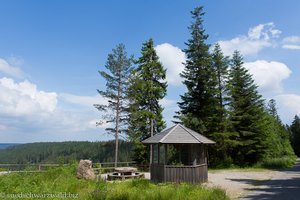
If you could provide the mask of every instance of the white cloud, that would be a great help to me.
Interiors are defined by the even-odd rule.
[[[157,45],[155,48],[156,51],[160,61],[167,70],[167,80],[169,85],[173,85],[177,86],[180,85],[182,80],[179,74],[183,71],[184,67],[183,63],[184,63],[186,59],[185,54],[181,49],[172,45],[168,43],[162,43],[164,44]]]
[[[298,36],[288,36],[290,37],[286,37],[283,39],[283,43],[300,43],[300,37]]]
[[[254,27],[250,28],[247,35],[242,35],[237,37],[230,40],[224,40],[218,41],[224,53],[224,54],[229,56],[232,55],[235,50],[239,50],[242,54],[243,55],[248,55],[255,54],[262,50],[264,48],[272,46],[274,43],[274,39],[279,37],[281,33],[281,31],[275,28],[275,26],[273,22],[268,22],[270,23],[260,24]]]
[[[282,48],[287,49],[295,50],[299,50],[300,49],[300,45],[286,45],[288,44],[284,45],[283,44]]]
[[[176,112],[179,109],[177,104],[177,100],[169,99],[166,98],[166,97],[161,100],[160,99],[160,103],[164,109],[163,112],[163,116],[165,120],[166,118],[166,122],[168,127],[173,125],[172,121],[171,120],[175,118],[173,118]]]
[[[272,92],[279,93],[283,91],[282,81],[286,79],[290,76],[291,72],[291,70],[283,63],[278,62],[274,61],[269,62],[264,60],[256,60],[258,61],[244,63],[244,67],[249,70],[250,73],[252,74],[256,84],[258,85],[260,90],[266,92]]]
[[[26,80],[17,84],[13,79],[3,77],[5,78],[0,78],[0,113],[5,113],[8,115],[18,116],[21,115],[32,115],[33,113],[38,114],[46,113],[50,113],[54,111],[56,107],[57,101],[57,97],[56,93],[50,93],[42,91],[38,91],[36,85],[33,84]]]
[[[70,94],[64,93],[62,93],[58,95],[60,96],[58,97],[62,98],[65,102],[66,101],[70,103],[76,104],[88,107],[94,106],[92,105],[96,104],[100,104],[107,105],[107,99],[104,98],[99,95],[93,96],[82,96]]]
[[[169,99],[165,98],[164,98],[159,101],[159,102],[163,108],[168,109],[173,107],[177,107],[177,102],[174,100]]]
[[[298,36],[288,36],[290,37],[285,37],[282,42],[283,43],[282,48],[286,49],[295,50],[300,50],[300,37]]]
[[[26,80],[25,81],[17,82],[10,78],[4,77],[0,79],[0,137],[2,142],[21,142],[44,141],[80,140],[94,140],[103,138],[107,136],[95,134],[98,132],[101,133],[107,124],[100,127],[96,127],[96,121],[100,118],[100,114],[93,106],[94,103],[101,103],[101,98],[94,96],[80,96],[69,94],[58,95],[54,92],[47,92],[39,90],[36,85]],[[58,103],[62,101],[62,95],[66,103],[60,107]],[[73,105],[78,104],[84,106],[79,108]]]
[[[300,95],[294,94],[281,94],[283,95],[278,95],[274,97],[278,105],[279,110],[278,110],[280,115],[283,119],[283,121],[287,122],[291,122],[296,114],[299,115],[300,115]]]
[[[5,60],[0,58],[0,72],[1,72],[7,75],[18,78],[22,78],[24,75],[24,74],[20,68],[12,66]]]

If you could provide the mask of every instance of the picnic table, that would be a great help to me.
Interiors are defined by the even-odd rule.
[[[143,174],[138,172],[137,173],[137,168],[131,167],[116,167],[114,170],[114,172],[110,174],[108,174],[108,179],[111,180],[119,179],[124,180],[130,178],[136,178],[143,177]]]

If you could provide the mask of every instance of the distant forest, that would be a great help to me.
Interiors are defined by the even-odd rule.
[[[48,142],[34,143],[22,144],[14,146],[9,147],[5,149],[0,149],[0,163],[18,164],[37,163],[67,163],[71,162],[75,160],[85,159],[89,159],[95,162],[114,162],[114,141],[106,141],[104,142]],[[132,143],[120,140],[119,145],[120,152],[119,153],[119,162],[131,161]]]

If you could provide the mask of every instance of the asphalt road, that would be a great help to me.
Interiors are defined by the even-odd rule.
[[[298,158],[296,163],[295,166],[287,170],[282,171],[277,175],[270,180],[265,181],[261,182],[258,186],[250,190],[246,197],[241,198],[244,200],[300,200],[300,159]]]

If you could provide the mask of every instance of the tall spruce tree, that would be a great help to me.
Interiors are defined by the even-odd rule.
[[[261,159],[264,154],[265,140],[266,138],[263,131],[264,121],[264,106],[262,97],[257,91],[257,87],[254,83],[254,81],[248,71],[243,66],[243,59],[239,52],[235,51],[232,58],[231,69],[229,74],[228,91],[229,108],[231,127],[232,134],[234,133],[231,139],[232,144],[232,148],[230,153],[237,164],[241,165],[245,165],[256,162]]]
[[[203,26],[203,20],[202,18],[204,14],[203,7],[197,7],[191,12],[193,21],[189,28],[191,37],[186,44],[188,46],[184,51],[187,57],[184,70],[181,74],[181,77],[184,78],[183,84],[187,87],[187,92],[183,95],[181,95],[181,102],[178,103],[180,110],[177,117],[181,120],[183,124],[192,129],[208,136],[211,133],[215,131],[215,118],[218,101],[216,97],[217,91],[217,85],[216,74],[212,66],[212,59],[209,50],[209,45],[205,43],[208,37],[205,33]]]
[[[290,128],[292,135],[292,145],[295,153],[299,158],[300,154],[300,119],[297,114],[294,118],[294,119],[291,126],[290,127]]]
[[[211,134],[212,138],[216,143],[210,150],[210,154],[211,165],[219,165],[222,163],[228,162],[229,156],[227,155],[228,143],[229,138],[230,134],[227,130],[228,124],[228,115],[226,107],[226,100],[227,96],[226,85],[228,78],[229,58],[224,55],[218,42],[213,48],[212,57],[212,65],[213,69],[216,73],[217,86],[216,90],[216,94],[215,99],[216,97],[218,103],[216,105],[215,113],[213,118],[215,123],[214,125],[215,129],[213,133]],[[229,164],[231,163],[226,163]]]
[[[130,138],[135,143],[135,160],[140,163],[147,163],[149,159],[149,150],[145,146],[141,144],[141,141],[149,137],[153,133],[161,132],[165,127],[165,122],[163,119],[162,113],[163,109],[159,102],[160,100],[164,98],[166,94],[167,84],[164,80],[166,79],[166,71],[161,64],[154,48],[154,44],[152,39],[150,39],[143,44],[141,52],[141,57],[136,61],[137,68],[134,72],[129,89],[130,105],[130,109],[128,133]]]
[[[224,55],[219,44],[217,43],[214,47],[213,51],[212,56],[213,69],[215,70],[217,77],[217,88],[218,108],[219,117],[220,123],[222,123],[225,117],[226,113],[225,104],[227,103],[225,102],[226,96],[226,83],[228,78],[228,74],[229,58],[224,56]],[[224,131],[224,127],[218,127],[223,131]]]
[[[106,90],[97,90],[100,95],[108,100],[108,105],[97,104],[93,105],[100,111],[107,113],[102,118],[97,124],[100,125],[104,123],[110,123],[114,124],[113,127],[106,128],[106,132],[113,134],[115,137],[115,167],[117,166],[118,158],[118,144],[119,134],[125,131],[126,127],[124,127],[128,112],[128,98],[127,93],[128,83],[131,73],[132,69],[133,57],[128,58],[125,46],[124,44],[119,44],[112,51],[108,56],[107,61],[105,67],[108,71],[99,71],[100,75],[106,80]]]

